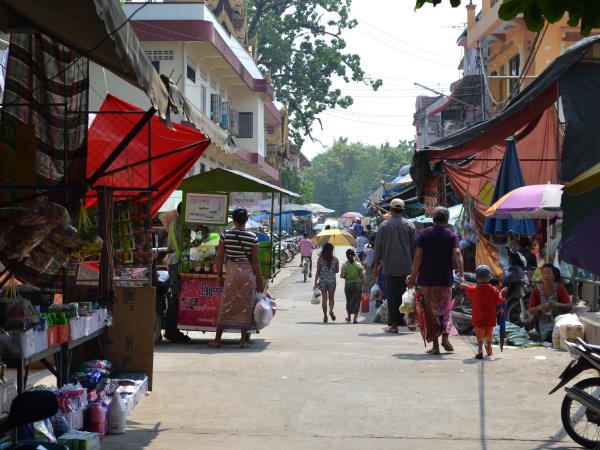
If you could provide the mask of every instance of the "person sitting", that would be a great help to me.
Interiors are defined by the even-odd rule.
[[[527,237],[521,237],[519,240],[519,252],[525,257],[527,264],[527,270],[534,270],[538,267],[537,259],[535,255],[532,251],[532,245],[531,240]]]
[[[559,270],[549,263],[542,266],[542,284],[534,288],[531,293],[529,310],[536,318],[540,341],[551,342],[554,325],[554,319],[557,315],[570,312],[572,307],[570,297],[568,291],[560,282],[560,274]]]

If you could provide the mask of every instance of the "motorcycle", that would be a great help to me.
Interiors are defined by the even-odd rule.
[[[600,448],[600,377],[585,378],[574,385],[565,388],[566,393],[561,406],[561,419],[565,430],[572,439],[583,447],[590,449]],[[560,381],[548,394],[553,394],[583,372],[591,369],[600,373],[600,346],[588,344],[578,337],[576,342],[567,342],[569,351],[574,358],[560,375]]]

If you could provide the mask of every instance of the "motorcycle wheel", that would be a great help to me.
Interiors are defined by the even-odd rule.
[[[471,322],[472,320],[455,318],[453,316],[453,322],[455,327],[460,334],[467,334],[471,332],[473,328]],[[455,296],[455,301],[453,309],[457,311],[462,312],[465,307],[471,308],[470,301],[466,297],[464,291],[459,291]]]
[[[584,406],[565,395],[561,408],[561,418],[565,430],[572,439],[583,447],[590,449],[596,448],[600,443],[600,414],[594,413]],[[584,379],[573,386],[586,391],[589,394],[600,399],[600,378],[597,377]]]
[[[529,331],[533,328],[533,321],[523,322],[520,317],[520,303],[519,299],[513,299],[508,299],[507,312],[507,318],[509,322],[519,326]],[[529,305],[529,301],[527,298],[526,304]]]

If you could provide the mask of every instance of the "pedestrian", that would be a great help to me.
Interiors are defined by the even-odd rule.
[[[312,277],[312,260],[313,242],[308,238],[308,234],[304,233],[302,238],[299,243],[301,257],[300,266],[302,268],[305,258],[308,262],[309,272],[309,278]]]
[[[442,337],[441,344],[445,350],[450,352],[454,350],[449,340],[453,327],[451,314],[452,306],[452,287],[454,279],[453,268],[453,259],[459,274],[460,283],[464,282],[463,260],[459,245],[459,239],[456,233],[448,226],[449,212],[446,207],[436,207],[433,213],[433,221],[434,225],[421,231],[417,238],[417,247],[411,273],[405,281],[410,288],[417,284],[421,291],[422,309],[420,313],[423,316],[419,323],[424,323],[425,330],[421,330],[426,342],[433,342],[433,348],[426,353],[439,354],[439,337]]]
[[[477,359],[483,359],[483,349],[484,345],[488,356],[492,357],[492,336],[493,330],[496,325],[497,304],[503,304],[503,299],[496,287],[490,284],[491,274],[490,268],[486,265],[481,265],[476,268],[475,273],[478,285],[470,285],[462,284],[461,286],[465,291],[466,295],[471,299],[472,307],[472,324],[475,329],[478,346],[478,352],[475,357]]]
[[[385,284],[388,306],[389,327],[385,332],[392,333],[398,333],[398,328],[401,323],[402,317],[399,310],[402,300],[402,296],[406,290],[405,279],[410,272],[415,249],[415,236],[416,232],[413,223],[402,217],[405,208],[404,201],[400,199],[393,199],[390,205],[391,209],[391,218],[382,223],[376,235],[375,246],[375,252],[373,262],[373,278],[378,279],[381,265],[385,276]]]
[[[347,261],[342,265],[340,277],[345,279],[345,285],[346,307],[347,315],[346,322],[351,323],[351,315],[354,315],[353,323],[358,323],[358,316],[360,307],[361,295],[365,290],[365,280],[363,267],[360,262],[356,260],[356,254],[353,249],[348,249],[346,252]]]
[[[361,263],[363,264],[365,270],[366,286],[366,290],[369,291],[375,282],[373,275],[373,266],[374,252],[375,236],[372,236],[369,240],[369,242],[366,247]]]
[[[360,261],[361,260],[362,260],[365,250],[366,245],[368,244],[369,240],[365,231],[362,231],[360,235],[357,239],[356,255]]]
[[[355,239],[357,239],[361,234],[363,230],[362,224],[360,219],[356,219],[350,229],[350,232]]]
[[[334,299],[336,287],[336,275],[339,271],[339,260],[334,255],[334,246],[330,243],[324,243],[321,253],[317,261],[317,268],[314,289],[318,287],[322,294],[323,323],[328,323],[327,308],[329,305],[329,315],[334,322],[336,318],[333,310],[334,306]]]
[[[245,225],[248,219],[248,211],[242,208],[236,208],[232,214],[234,229],[224,231],[220,237],[217,258],[217,272],[219,283],[223,288],[215,339],[209,343],[209,347],[218,348],[221,344],[221,340],[224,329],[237,329],[241,332],[240,348],[248,348],[249,332],[254,322],[253,316],[255,303],[255,293],[264,291],[263,279],[260,273],[258,257],[258,239],[255,233],[246,230]],[[227,259],[226,266],[227,272],[223,280],[223,264],[225,256]]]

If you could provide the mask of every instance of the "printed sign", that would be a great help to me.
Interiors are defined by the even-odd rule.
[[[203,327],[216,327],[217,323],[223,288],[219,286],[217,278],[181,278],[181,286],[178,325],[182,326]]]
[[[186,222],[204,224],[227,225],[228,199],[228,194],[197,194],[189,193],[186,195],[185,216]]]
[[[229,206],[231,209],[242,208],[246,209],[250,212],[257,212],[261,211],[261,207],[262,193],[242,192],[230,192]],[[270,203],[269,206],[270,209]]]

